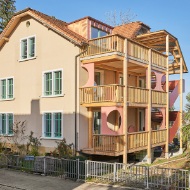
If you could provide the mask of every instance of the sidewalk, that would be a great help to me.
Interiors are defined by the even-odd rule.
[[[23,172],[4,169],[0,169],[0,190],[51,190],[120,190],[129,189],[133,190],[133,188],[115,187],[105,185],[89,183],[77,182],[71,181],[73,180],[68,180],[62,179],[55,177],[44,176],[25,173]]]

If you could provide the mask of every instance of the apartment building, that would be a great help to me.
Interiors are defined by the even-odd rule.
[[[56,142],[65,138],[68,143],[73,143],[77,152],[94,158],[95,156],[122,157],[125,164],[129,155],[133,153],[140,160],[146,160],[149,164],[152,160],[153,148],[163,145],[166,157],[168,157],[168,145],[173,139],[177,131],[182,125],[182,113],[183,73],[188,72],[177,38],[165,30],[151,32],[149,26],[141,22],[134,22],[115,27],[110,26],[91,17],[87,17],[68,23],[29,8],[17,13],[10,21],[5,29],[0,35],[0,87],[1,91],[0,112],[0,131],[7,144],[14,143],[10,140],[13,135],[12,124],[19,121],[26,121],[26,133],[33,131],[35,136],[41,138],[41,152],[49,152],[55,148]],[[180,97],[181,110],[177,111],[169,111],[179,95]],[[169,75],[179,74],[179,80],[169,82]],[[180,147],[182,151],[182,141]]]

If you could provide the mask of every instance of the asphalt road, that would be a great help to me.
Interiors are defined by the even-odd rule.
[[[4,169],[0,169],[0,190],[51,190],[122,190],[126,189],[135,190],[132,188],[127,188],[115,186],[111,186],[98,184],[90,183],[77,182],[70,180],[61,179],[56,177],[44,176],[25,173],[23,172]]]

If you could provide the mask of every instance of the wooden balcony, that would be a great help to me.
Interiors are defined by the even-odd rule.
[[[118,103],[122,103],[123,101],[123,90],[124,86],[115,84],[111,85],[104,85],[89,87],[80,88],[80,104],[84,104],[86,106],[96,106],[106,104],[115,105]]]
[[[138,105],[143,104],[145,107],[148,103],[148,94],[149,90],[148,89],[140,88],[136,87],[128,86],[128,93],[127,100],[130,106],[135,105],[133,104]]]
[[[93,137],[93,144],[92,148],[86,149],[82,149],[83,153],[92,154],[103,155],[114,156],[118,156],[123,154],[124,142],[124,135],[98,135],[94,134]]]
[[[124,53],[124,38],[118,35],[108,35],[110,36],[106,36],[99,38],[94,38],[96,39],[89,40],[89,45],[86,52],[80,57],[93,56],[95,55],[107,53],[114,52]]]
[[[151,136],[152,140],[152,147],[155,147],[156,146],[165,144],[166,141],[167,131],[166,129],[161,129],[163,130],[153,130],[152,133],[152,138]]]
[[[110,85],[104,85],[89,87],[80,88],[80,104],[85,106],[87,107],[113,105],[122,105],[123,103],[123,96],[124,86],[122,85],[112,84]],[[128,94],[127,99],[129,106],[147,106],[148,102],[148,94],[149,90],[147,89],[129,86],[128,87]],[[152,90],[152,104],[154,107],[159,106],[165,106],[167,102],[166,99],[166,92],[164,92]]]
[[[139,132],[131,133],[128,133],[128,152],[133,152],[141,150],[146,149],[148,145],[148,132],[146,131],[141,132],[143,131]]]
[[[167,94],[168,93],[159,91],[153,90],[152,91],[152,103],[156,108],[157,104],[158,106],[163,105],[163,106],[167,105]]]
[[[118,156],[123,154],[124,146],[124,135],[104,135],[94,134],[93,137],[93,141],[92,148],[87,148],[82,150],[83,153],[90,154],[114,156]],[[142,150],[147,149],[148,145],[148,131],[139,131],[141,132],[128,133],[128,137],[127,144],[128,153],[130,153]],[[152,142],[151,146],[154,147],[158,146],[163,145],[166,143],[166,138],[167,130],[165,129],[161,129],[163,130],[159,130],[153,131],[151,132],[152,138],[151,136],[152,141],[150,142]]]
[[[90,40],[89,41],[89,45],[86,52],[81,55],[81,62],[82,60],[85,64],[86,63],[90,60],[94,59],[95,63],[97,58],[98,61],[108,60],[112,56],[111,60],[112,59],[117,59],[115,55],[119,56],[117,60],[123,60],[124,54],[124,37],[123,37],[119,35],[109,35],[107,36],[106,36]],[[149,62],[149,50],[150,48],[144,45],[129,39],[128,38],[127,47],[127,54],[129,58],[129,59],[137,61],[146,64],[150,63]],[[162,69],[166,69],[167,61],[167,56],[163,54],[158,51],[151,49],[152,51],[151,58],[152,66],[154,67],[158,67]],[[81,50],[84,51],[84,49]]]

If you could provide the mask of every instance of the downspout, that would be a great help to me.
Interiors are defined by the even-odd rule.
[[[87,45],[86,49],[75,56],[75,155],[76,157],[76,153],[78,146],[78,138],[77,123],[77,108],[78,104],[77,99],[77,88],[78,90],[77,85],[77,66],[78,60],[77,62],[78,57],[87,51],[88,46]]]

